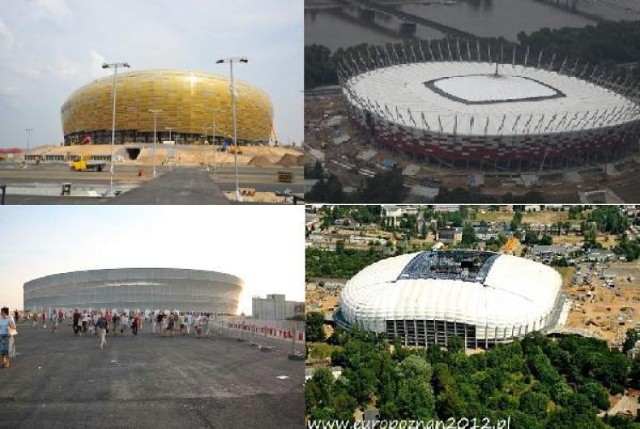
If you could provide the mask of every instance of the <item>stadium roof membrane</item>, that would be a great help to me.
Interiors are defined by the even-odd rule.
[[[496,77],[496,63],[483,62],[426,62],[394,65],[373,69],[349,78],[344,84],[345,94],[349,101],[390,121],[406,126],[433,132],[468,135],[518,135],[560,133],[617,125],[639,119],[640,108],[629,99],[611,90],[579,78],[540,68],[500,63]]]

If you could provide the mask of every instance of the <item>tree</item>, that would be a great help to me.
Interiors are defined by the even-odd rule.
[[[629,373],[629,377],[630,381],[629,384],[631,388],[640,389],[640,353],[634,359],[631,366]]]
[[[337,79],[336,70],[335,56],[332,56],[330,49],[324,46],[314,44],[309,46],[305,46],[304,65],[304,81],[305,89],[313,88],[317,86],[328,85],[333,85],[338,83]]]
[[[587,397],[593,405],[600,409],[604,410],[608,409],[610,405],[609,400],[608,394],[601,384],[595,381],[588,381],[583,385],[579,387],[579,391]]]
[[[477,240],[477,239],[474,228],[469,224],[465,225],[462,232],[462,236],[461,243],[466,246],[469,247],[475,244]]]
[[[516,231],[520,226],[522,222],[522,212],[517,210],[514,214],[514,215],[510,224],[511,231]]]
[[[447,351],[451,354],[461,353],[464,352],[465,344],[464,345],[464,340],[462,337],[454,335],[455,336],[448,337],[447,347]]]
[[[414,354],[409,356],[398,365],[400,379],[398,386],[398,392],[396,403],[399,414],[401,418],[426,420],[435,416],[435,401],[432,388],[430,383],[432,374],[431,365],[422,357]]]
[[[316,182],[309,192],[306,193],[305,197],[307,201],[314,202],[332,203],[339,204],[345,202],[345,197],[343,191],[342,184],[336,175],[330,175],[327,179],[321,178]]]
[[[640,334],[637,330],[632,328],[632,329],[627,330],[625,342],[624,342],[622,351],[625,353],[632,349],[635,345],[638,340],[640,340]]]
[[[312,409],[316,408],[331,407],[333,401],[332,390],[334,379],[331,371],[327,368],[318,368],[312,378],[305,384],[305,397],[307,412],[311,412]]]
[[[547,409],[547,405],[550,399],[548,396],[542,393],[529,390],[529,391],[524,392],[520,398],[519,409],[526,414],[531,415],[540,419],[544,419],[546,417]]]
[[[326,340],[326,335],[324,331],[324,315],[319,312],[308,312],[306,318],[306,340],[310,342],[320,342]]]
[[[539,242],[540,245],[551,245],[553,241],[552,236],[550,235],[543,235]]]
[[[407,194],[407,188],[404,187],[404,178],[402,175],[402,170],[395,166],[389,171],[376,174],[373,178],[367,179],[366,185],[364,189],[357,193],[356,198],[357,202],[366,203],[398,203],[403,202]]]

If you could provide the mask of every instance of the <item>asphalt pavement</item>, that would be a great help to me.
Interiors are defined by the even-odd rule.
[[[110,347],[100,351],[98,337],[74,337],[66,323],[57,334],[19,323],[16,341],[17,358],[12,359],[10,368],[0,369],[0,426],[15,428],[45,427],[50,428],[145,428],[150,427],[173,428],[303,428],[304,401],[303,394],[304,362],[287,359],[288,350],[261,351],[245,342],[219,335],[213,338],[163,337],[144,332],[137,336],[109,338]]]
[[[165,173],[153,180],[145,183],[138,187],[106,201],[107,204],[138,204],[142,205],[153,204],[157,205],[174,204],[184,205],[193,204],[201,205],[206,204],[226,204],[230,203],[218,186],[213,182],[207,173],[196,167],[183,167]]]
[[[9,168],[11,165],[0,164],[0,184],[9,186],[4,204],[40,205],[44,204],[230,204],[223,191],[235,191],[235,168],[228,166],[217,166],[215,173],[211,171],[203,171],[201,167],[190,167],[182,166],[172,171],[166,166],[157,166],[158,177],[154,179],[150,177],[151,169],[146,166],[142,178],[137,175],[139,167],[127,166],[117,166],[113,189],[123,192],[117,197],[83,196],[82,193],[92,189],[100,195],[109,189],[109,172],[73,172],[65,165],[46,164],[25,169]],[[287,192],[301,195],[304,191],[301,167],[270,167],[242,166],[238,168],[240,188],[252,188],[261,192]],[[277,183],[278,172],[292,173],[293,183]],[[71,195],[60,196],[62,183],[72,184]],[[11,190],[12,187],[24,188],[30,191],[22,194]]]

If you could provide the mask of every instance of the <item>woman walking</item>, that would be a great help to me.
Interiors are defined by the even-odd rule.
[[[9,367],[9,329],[16,329],[15,323],[9,313],[8,307],[3,307],[0,311],[0,355],[2,359],[2,368],[6,368]]]

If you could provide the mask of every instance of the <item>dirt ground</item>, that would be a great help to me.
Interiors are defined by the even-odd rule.
[[[406,183],[413,186],[434,179],[439,179],[441,187],[452,189],[460,187],[468,189],[472,192],[499,200],[508,193],[518,197],[533,191],[542,193],[546,202],[557,204],[576,203],[580,201],[579,192],[608,188],[614,192],[624,201],[636,201],[640,199],[640,189],[638,185],[640,158],[631,157],[616,163],[617,174],[609,176],[603,175],[604,167],[583,168],[578,172],[579,182],[573,183],[564,177],[562,172],[545,173],[540,177],[537,185],[528,188],[523,185],[518,174],[514,174],[512,180],[505,177],[495,178],[485,178],[485,185],[481,188],[469,188],[468,175],[477,171],[463,168],[453,169],[436,164],[419,160],[412,156],[372,145],[351,126],[346,116],[346,108],[342,96],[338,94],[305,97],[305,145],[324,153],[325,165],[329,172],[338,176],[344,187],[355,187],[362,186],[367,177],[358,171],[364,169],[375,173],[385,170],[379,166],[383,160],[392,160],[402,169],[412,163],[420,166],[419,172],[413,176],[405,176]],[[369,161],[358,159],[364,152],[374,150],[378,153]],[[337,126],[329,122],[338,115],[344,116]]]
[[[525,223],[537,223],[548,224],[568,221],[568,211],[547,211],[533,212],[531,211],[523,213],[522,222]],[[485,212],[485,213],[476,213],[476,220],[490,222],[505,222],[509,223],[513,219],[514,213],[512,212]]]
[[[640,284],[635,276],[615,275],[612,279],[615,287],[608,287],[605,280],[599,275],[598,271],[591,271],[588,277],[589,284],[583,284],[582,280],[587,264],[582,264],[581,269],[581,274],[576,274],[578,286],[565,287],[564,291],[571,300],[573,304],[567,321],[566,326],[584,329],[600,336],[613,345],[618,345],[625,340],[627,330],[635,327],[640,321]],[[640,275],[640,269],[636,268],[635,272]]]
[[[221,152],[219,146],[191,145],[180,145],[176,146],[162,145],[157,145],[157,152],[154,158],[154,148],[152,144],[128,144],[126,145],[116,145],[114,160],[119,156],[124,157],[124,161],[118,161],[116,165],[152,165],[154,161],[158,164],[173,162],[182,165],[189,166],[207,164],[230,164],[235,162],[235,155],[232,148],[226,152]],[[304,166],[303,153],[299,148],[288,146],[276,146],[257,145],[253,146],[240,146],[238,152],[238,165],[275,166],[281,165],[292,166]],[[28,155],[60,155],[70,158],[77,155],[109,156],[111,152],[110,145],[102,144],[95,145],[53,146],[42,146],[31,149]],[[133,160],[124,155],[127,149],[141,149],[137,159]]]
[[[286,202],[286,198],[281,196],[277,196],[274,192],[254,192],[250,195],[242,195],[242,201],[246,202],[267,203],[282,203]],[[226,198],[231,201],[235,201],[235,191],[231,192],[224,192]]]

